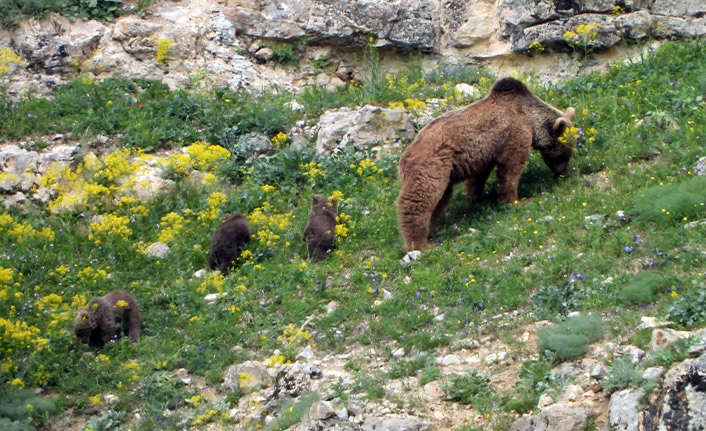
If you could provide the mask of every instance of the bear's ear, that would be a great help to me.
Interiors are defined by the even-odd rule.
[[[561,116],[557,118],[553,124],[552,129],[552,134],[555,136],[561,136],[568,127],[572,127],[572,122],[575,112],[574,108],[568,108],[566,112]]]
[[[569,107],[564,114],[564,117],[570,121],[568,122],[573,122],[573,121],[575,114],[575,108],[571,107]]]
[[[324,198],[320,195],[315,194],[313,195],[312,196],[312,204],[318,204],[322,202]]]

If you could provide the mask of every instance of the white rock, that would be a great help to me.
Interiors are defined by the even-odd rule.
[[[165,243],[161,242],[155,242],[149,246],[146,250],[148,256],[158,258],[164,258],[170,249]]]
[[[662,327],[669,326],[673,323],[672,322],[659,320],[658,318],[646,316],[642,316],[637,330],[650,329]]]
[[[657,367],[651,367],[646,369],[645,369],[643,373],[642,374],[642,378],[646,380],[650,380],[660,378],[664,372],[663,368]]]
[[[192,274],[192,278],[201,279],[199,278],[204,278],[210,271],[206,269],[200,269]]]
[[[391,353],[393,357],[398,358],[404,357],[405,356],[405,352],[404,348],[398,348]]]
[[[448,355],[443,357],[444,358],[437,359],[437,361],[440,365],[445,366],[456,365],[460,365],[464,363],[464,362],[460,356],[452,354]]]
[[[213,293],[205,295],[204,300],[207,303],[212,303],[222,297],[226,297],[228,294],[224,292],[220,293]]]
[[[499,352],[497,353],[492,353],[488,355],[484,358],[485,363],[487,364],[491,364],[504,361],[508,359],[508,354],[505,352]]]
[[[538,407],[540,408],[544,408],[555,403],[555,402],[554,398],[549,395],[545,393],[543,393],[540,397],[538,401]]]
[[[327,304],[327,314],[331,314],[338,308],[338,304],[336,301],[332,301]]]
[[[298,359],[312,359],[316,356],[315,355],[311,346],[312,345],[308,345],[295,357]]]
[[[467,98],[475,99],[480,97],[480,91],[475,87],[466,83],[460,83],[455,85],[455,90],[456,92]]]
[[[417,250],[413,250],[409,252],[401,259],[402,264],[403,263],[409,263],[414,260],[416,260],[421,256],[421,252]]]
[[[664,347],[680,339],[691,337],[691,333],[684,331],[678,331],[666,328],[659,328],[653,330],[651,339],[650,344],[650,349],[653,350]]]

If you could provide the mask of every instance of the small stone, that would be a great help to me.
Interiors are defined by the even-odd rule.
[[[509,355],[505,352],[500,352],[496,353],[492,353],[486,356],[484,360],[486,364],[493,364],[499,362],[501,362],[507,360],[508,356]]]
[[[434,320],[438,322],[442,322],[444,320],[445,316],[445,314],[441,314],[439,315],[434,317]]]
[[[400,358],[405,356],[405,352],[404,348],[398,348],[392,352],[392,356],[396,358]]]
[[[555,403],[555,402],[554,398],[549,395],[545,393],[540,396],[540,397],[538,401],[538,406],[540,409],[546,407]]]
[[[309,411],[309,418],[315,420],[325,420],[331,418],[336,414],[330,401],[319,401],[313,405]]]
[[[115,395],[111,394],[107,394],[102,398],[104,399],[106,404],[114,404],[120,399]]]
[[[298,359],[308,359],[308,360],[312,359],[316,356],[315,355],[311,346],[312,345],[308,345],[295,357]]]
[[[148,256],[158,258],[164,258],[170,249],[165,243],[161,242],[155,242],[148,247],[146,251]]]
[[[349,415],[359,417],[364,413],[365,407],[366,405],[364,401],[356,399],[351,399],[348,404],[347,409]]]
[[[592,369],[590,373],[590,377],[599,380],[603,378],[607,375],[608,371],[606,367],[601,364],[596,364]]]
[[[338,308],[338,304],[336,301],[332,301],[327,304],[327,314],[331,314]]]
[[[673,322],[666,321],[662,321],[654,317],[642,316],[639,325],[637,329],[639,330],[656,328],[670,326]]]
[[[561,403],[569,401],[575,401],[581,398],[584,392],[580,385],[567,385],[557,398],[557,402]]]
[[[642,378],[646,380],[653,380],[658,378],[661,377],[664,372],[665,371],[661,368],[657,367],[652,367],[645,369],[642,375]]]
[[[335,410],[334,413],[336,417],[340,420],[346,420],[349,418],[349,414],[347,409],[345,408],[340,408],[342,409]]]
[[[209,272],[209,270],[204,269],[200,269],[192,274],[192,278],[201,279],[199,278],[204,278]]]
[[[464,363],[464,362],[461,357],[457,355],[451,354],[437,360],[438,363],[443,366],[458,365],[460,365]]]
[[[414,260],[416,260],[421,256],[421,252],[417,250],[415,250],[408,252],[401,260],[402,263],[409,263]]]
[[[214,293],[205,295],[204,300],[207,303],[212,303],[218,300],[219,298],[227,296],[227,293],[223,292],[224,293]]]

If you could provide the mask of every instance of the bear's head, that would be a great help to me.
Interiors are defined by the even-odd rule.
[[[84,344],[88,344],[92,332],[97,326],[95,314],[90,312],[87,308],[81,307],[77,310],[77,315],[74,321],[73,329],[78,341]]]
[[[330,199],[324,196],[318,195],[312,195],[311,213],[321,210],[329,211],[334,214],[338,213],[337,212],[337,199]]]
[[[573,107],[569,107],[566,111],[549,123],[547,123],[547,133],[550,142],[543,145],[537,145],[536,147],[540,152],[544,161],[555,176],[567,176],[569,161],[573,153],[576,144],[574,135],[572,130],[573,126],[572,122],[576,111]]]

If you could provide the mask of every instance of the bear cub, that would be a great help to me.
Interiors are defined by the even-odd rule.
[[[73,324],[73,330],[79,342],[86,344],[93,348],[100,348],[117,337],[122,332],[134,342],[138,341],[140,333],[140,313],[138,305],[133,296],[122,290],[115,290],[102,297],[96,297],[90,300],[87,306],[79,308]]]
[[[335,228],[337,224],[336,216],[337,214],[337,201],[320,195],[312,195],[312,199],[311,210],[308,221],[303,234],[303,239],[307,244],[308,251],[314,262],[320,261],[326,258],[331,251],[335,246]]]
[[[235,213],[227,216],[225,222],[217,228],[213,235],[208,256],[208,264],[211,269],[219,269],[222,275],[227,276],[236,259],[238,258],[242,249],[251,239],[251,228],[246,218],[241,213]]]

